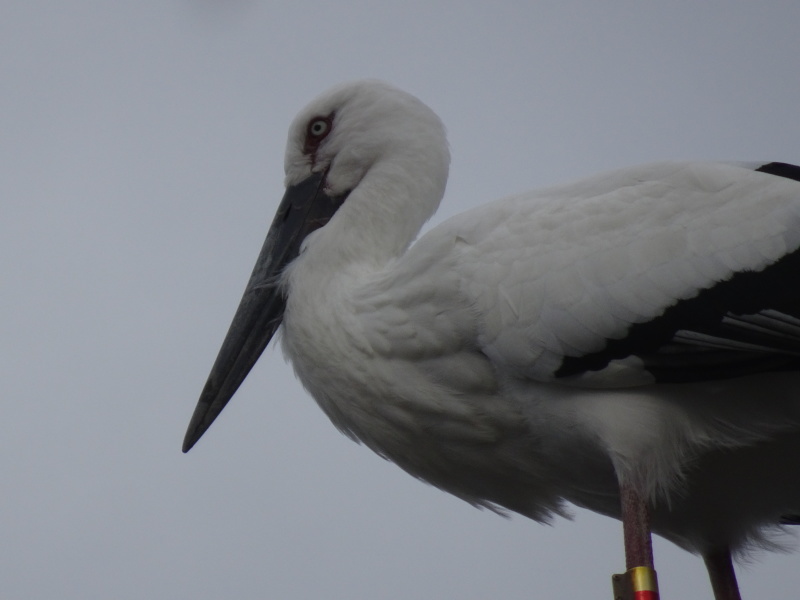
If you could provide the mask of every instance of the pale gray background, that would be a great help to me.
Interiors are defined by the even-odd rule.
[[[534,2],[260,2],[244,0],[142,0],[135,2],[4,0],[0,5],[0,296],[2,409],[0,424],[0,595],[4,599],[164,598],[209,599],[456,599],[611,598],[609,576],[623,567],[619,524],[578,510],[576,520],[547,528],[518,517],[508,520],[473,508],[425,485],[339,435],[297,383],[278,351],[269,350],[217,424],[188,456],[179,453],[183,433],[282,193],[282,158],[286,128],[297,110],[332,83],[365,76],[380,77],[417,94],[440,114],[449,129],[454,161],[447,196],[437,219],[500,196],[628,164],[671,158],[800,160],[800,1],[787,1]],[[659,540],[655,548],[664,598],[710,598],[701,561]],[[740,575],[748,598],[793,597],[800,586],[798,555],[760,558]]]

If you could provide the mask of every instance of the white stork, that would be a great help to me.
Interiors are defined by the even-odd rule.
[[[310,103],[291,124],[285,162],[286,192],[187,431],[183,451],[190,450],[227,403],[282,324],[284,349],[302,383],[340,430],[410,473],[477,506],[514,511],[541,522],[565,513],[566,502],[623,520],[628,567],[636,598],[655,597],[649,529],[705,559],[716,599],[739,599],[730,553],[768,542],[769,531],[800,518],[800,167],[775,162],[747,164],[672,162],[626,168],[561,186],[504,198],[452,218],[413,242],[444,196],[450,156],[442,121],[418,99],[382,82],[362,81],[337,86]]]

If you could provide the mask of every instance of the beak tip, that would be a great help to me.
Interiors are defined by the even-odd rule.
[[[208,419],[210,407],[208,403],[203,402],[201,397],[201,400],[196,407],[191,419],[184,438],[182,448],[182,453],[187,453],[199,440],[210,426],[214,419]]]
[[[195,441],[187,439],[184,440],[182,447],[182,453],[186,454],[187,453],[189,452],[194,445]]]
[[[188,453],[195,444],[199,438],[195,435],[192,434],[191,430],[187,432],[182,445],[182,453]]]

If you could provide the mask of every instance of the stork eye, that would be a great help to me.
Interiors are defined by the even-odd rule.
[[[308,130],[309,136],[319,139],[323,138],[329,133],[331,126],[329,119],[325,118],[318,118],[313,120],[309,123]]]

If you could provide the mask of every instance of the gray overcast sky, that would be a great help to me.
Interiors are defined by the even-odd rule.
[[[441,115],[449,130],[454,162],[448,192],[436,220],[503,195],[629,164],[674,158],[800,161],[800,1],[730,0],[501,2],[333,2],[229,0],[145,0],[134,2],[4,0],[0,6],[0,282],[2,417],[0,424],[0,594],[4,599],[173,598],[397,599],[611,597],[609,575],[623,569],[621,527],[613,521],[582,512],[551,527],[479,511],[416,480],[338,434],[298,384],[278,350],[269,350],[221,418],[188,456],[179,453],[183,433],[282,193],[282,157],[287,126],[299,107],[335,82],[367,76],[383,78],[421,97]],[[798,555],[762,555],[739,575],[746,598],[789,598],[800,588]],[[711,598],[701,561],[659,540],[655,553],[664,598]]]

